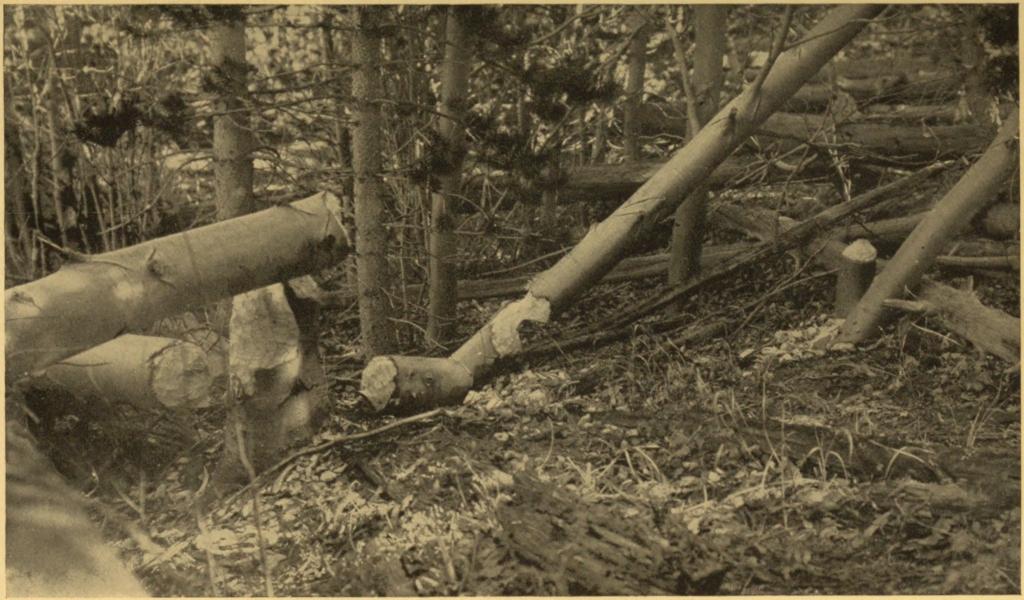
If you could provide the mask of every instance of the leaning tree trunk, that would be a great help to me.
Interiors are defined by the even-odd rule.
[[[387,259],[385,255],[387,238],[383,200],[384,195],[381,175],[382,163],[381,152],[383,123],[379,103],[383,97],[380,67],[381,40],[379,27],[382,8],[362,6],[353,8],[353,59],[358,65],[352,79],[353,94],[356,105],[356,125],[353,134],[353,165],[355,176],[356,259],[358,276],[360,328],[364,355],[368,357],[388,352],[394,345],[394,333],[388,319],[388,303],[385,291],[389,284]]]
[[[374,358],[363,372],[361,393],[378,408],[405,401],[426,404],[460,401],[498,359],[514,356],[523,350],[518,330],[523,321],[548,322],[551,313],[562,309],[614,267],[634,244],[641,240],[688,195],[704,182],[713,170],[804,82],[884,8],[876,5],[853,5],[834,8],[800,43],[783,53],[761,84],[750,86],[726,106],[660,170],[609,217],[599,224],[567,255],[532,281],[524,298],[503,307],[484,327],[447,359],[383,356]]]
[[[703,125],[717,112],[719,99],[724,79],[722,64],[726,43],[726,22],[729,7],[722,5],[702,5],[694,7],[695,19],[695,42],[693,83],[693,97],[687,99],[688,108],[694,102],[697,123],[689,123],[693,128],[688,131],[688,138],[692,138]],[[706,186],[693,193],[680,205],[675,214],[670,249],[671,258],[668,271],[668,284],[677,285],[699,274],[701,250],[705,228],[708,193]],[[677,42],[677,60],[681,69],[687,69],[681,43]]]
[[[450,208],[460,190],[462,162],[465,148],[463,119],[466,111],[470,67],[467,34],[463,21],[461,8],[449,7],[445,27],[445,49],[441,77],[441,101],[438,133],[444,144],[447,158],[444,173],[440,174],[440,191],[432,196],[431,227],[429,241],[429,296],[428,319],[426,335],[428,340],[439,345],[452,334],[456,316],[457,286],[454,262],[458,251],[454,217]]]
[[[903,243],[895,255],[847,317],[836,339],[837,343],[857,343],[874,336],[885,318],[884,300],[903,298],[907,291],[916,288],[922,277],[951,238],[971,221],[972,217],[994,199],[999,189],[1018,167],[1018,110],[1013,110],[986,151],[951,190],[927,214]]]

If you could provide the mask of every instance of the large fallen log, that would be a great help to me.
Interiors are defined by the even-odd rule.
[[[759,135],[754,137],[763,145],[770,144],[774,139],[791,141],[790,145],[805,142],[826,146],[840,146],[850,151],[881,155],[888,157],[913,157],[934,158],[963,155],[982,149],[989,140],[985,132],[972,125],[907,125],[849,120],[836,124],[831,117],[816,114],[775,113],[758,127]],[[683,136],[686,130],[686,117],[677,106],[648,102],[641,109],[640,115],[643,132],[651,135],[665,133]]]
[[[187,306],[202,304],[318,270],[334,264],[351,251],[342,223],[340,200],[328,193],[321,193],[290,205],[277,207],[107,253],[80,257],[49,276],[6,290],[6,371],[9,381],[38,370],[127,332],[140,330],[156,320],[184,310]]]
[[[875,5],[846,5],[833,8],[802,40],[780,54],[774,66],[722,109],[700,132],[609,217],[593,228],[571,252],[532,280],[524,298],[506,305],[482,328],[447,359],[391,356],[374,357],[363,371],[360,392],[377,409],[398,405],[404,409],[458,401],[487,374],[497,360],[514,356],[523,350],[519,330],[524,321],[546,324],[552,313],[562,309],[601,278],[705,180],[716,167],[815,72],[866,25],[883,7]]]
[[[165,408],[187,409],[210,399],[211,376],[203,349],[193,344],[176,339],[126,334],[59,362],[46,369],[42,376],[32,381],[34,387],[58,386],[78,397],[95,397],[114,402],[124,402],[143,409]]]

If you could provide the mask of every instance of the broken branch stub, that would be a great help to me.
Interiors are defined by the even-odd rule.
[[[798,43],[782,53],[760,86],[747,88],[718,112],[700,132],[659,169],[620,207],[587,234],[571,252],[531,281],[524,299],[505,306],[479,331],[452,355],[451,359],[461,364],[473,376],[470,385],[478,384],[487,370],[497,359],[517,354],[521,349],[518,327],[525,320],[547,323],[550,313],[564,308],[612,269],[637,242],[648,236],[662,218],[670,215],[684,199],[707,180],[711,173],[775,111],[885,7],[878,5],[848,5],[835,7]],[[407,400],[396,374],[390,400],[380,395],[370,399],[372,403],[394,406]],[[390,386],[363,386],[366,391],[384,393]],[[440,374],[431,374],[436,381]]]

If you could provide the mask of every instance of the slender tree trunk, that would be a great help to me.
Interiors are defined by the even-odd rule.
[[[215,102],[215,110],[220,114],[214,118],[214,139],[213,146],[215,165],[214,170],[218,221],[252,212],[255,206],[252,189],[253,171],[251,154],[252,144],[247,103],[244,15],[239,9],[233,20],[220,22],[213,25],[210,32],[212,68],[220,85],[220,92]]]
[[[629,42],[627,79],[625,92],[626,96],[623,125],[624,145],[626,158],[631,161],[637,161],[641,159],[640,122],[639,113],[643,98],[644,84],[644,78],[646,67],[646,49],[649,36],[649,29],[647,25],[647,16],[643,7],[635,7],[629,19],[631,41]]]
[[[696,33],[695,37],[693,87],[698,125],[702,126],[716,113],[724,80],[722,60],[726,47],[726,22],[729,8],[721,5],[701,5],[694,7]],[[680,205],[675,214],[670,253],[672,257],[668,272],[668,284],[675,285],[697,276],[700,269],[700,254],[705,231],[708,196],[707,187],[702,187],[696,191]],[[698,131],[689,131],[688,138],[692,138]],[[687,68],[685,60],[679,66],[682,70]]]
[[[429,247],[429,275],[430,279],[427,336],[429,341],[439,344],[451,336],[456,317],[457,285],[454,264],[458,248],[451,205],[461,188],[462,157],[465,151],[465,131],[462,121],[466,112],[470,64],[465,29],[461,15],[462,9],[449,6],[445,28],[445,49],[441,77],[441,116],[438,122],[438,132],[444,143],[447,156],[446,172],[440,175],[440,191],[432,196],[431,225]]]
[[[387,235],[383,202],[381,143],[383,122],[379,106],[382,95],[380,64],[381,37],[378,29],[381,7],[360,6],[353,9],[354,32],[353,57],[358,66],[352,80],[353,94],[356,104],[356,124],[352,139],[353,153],[357,262],[359,297],[358,301],[363,350],[365,356],[370,357],[387,352],[394,347],[394,330],[388,318],[389,310],[385,290],[389,283],[386,253]]]
[[[326,8],[323,25],[321,31],[324,62],[327,63],[327,74],[333,81],[330,88],[335,97],[333,101],[333,119],[332,134],[337,163],[344,175],[340,178],[341,194],[346,225],[350,227],[349,235],[351,239],[355,239],[354,220],[354,179],[352,175],[352,159],[351,132],[346,122],[344,99],[350,95],[351,83],[344,69],[338,64],[340,60],[333,29],[335,20],[330,8]],[[357,279],[355,261],[351,258],[346,258],[345,263],[346,280],[354,284]]]

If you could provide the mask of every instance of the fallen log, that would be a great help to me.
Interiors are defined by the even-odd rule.
[[[1010,363],[1017,363],[1020,358],[1020,320],[1002,311],[985,306],[973,293],[958,290],[954,293],[939,289],[935,286],[926,286],[909,299],[888,299],[883,302],[883,306],[914,313],[934,316],[946,329],[963,337],[977,347]]]
[[[50,366],[42,375],[31,382],[33,387],[57,386],[79,397],[96,397],[113,402],[124,402],[143,409],[165,408],[176,409],[187,409],[210,399],[211,376],[203,349],[193,344],[174,339],[126,334]]]
[[[861,119],[871,122],[877,121],[888,122],[911,122],[929,124],[938,124],[953,123],[960,119],[956,106],[948,105],[916,105],[894,104],[875,104],[866,107],[862,110]]]
[[[140,330],[156,320],[184,310],[187,306],[202,304],[318,270],[336,263],[351,250],[342,223],[340,200],[330,193],[321,193],[290,205],[277,207],[99,255],[81,256],[47,277],[6,290],[6,371],[9,382],[127,332]]]
[[[501,308],[492,319],[448,358],[452,367],[439,371],[436,364],[419,357],[377,356],[363,369],[360,394],[379,410],[389,407],[422,407],[461,399],[472,386],[478,384],[498,360],[511,358],[521,352],[524,346],[518,330],[525,320],[546,325],[551,314],[567,307],[580,294],[603,277],[634,246],[647,235],[711,174],[749,135],[833,55],[849,42],[883,7],[875,5],[847,5],[834,7],[800,42],[781,53],[772,68],[719,111],[714,118],[611,215],[595,227],[567,255],[532,280],[524,297]],[[441,377],[457,372],[458,379],[441,383]],[[432,390],[459,390],[434,397]],[[402,384],[413,381],[417,382],[405,389]]]
[[[982,149],[989,140],[985,133],[970,125],[956,125],[916,126],[849,120],[836,124],[832,118],[823,115],[803,113],[775,113],[759,126],[756,138],[761,145],[769,145],[776,139],[799,143],[806,142],[826,146],[833,145],[856,151],[887,156],[908,156],[932,159],[943,157],[964,155]],[[642,132],[649,135],[664,133],[682,136],[686,130],[686,117],[678,107],[650,102],[640,109]]]

